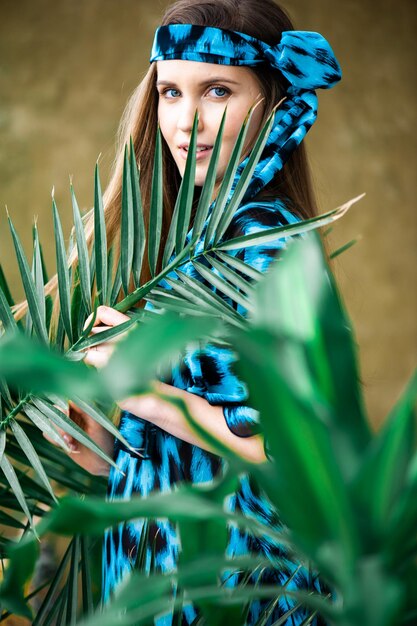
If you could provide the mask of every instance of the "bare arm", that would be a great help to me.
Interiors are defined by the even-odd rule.
[[[260,463],[266,461],[262,436],[240,437],[234,434],[228,427],[224,418],[222,406],[213,406],[204,398],[161,382],[155,382],[153,386],[157,392],[175,398],[181,398],[186,404],[188,411],[198,424],[204,428],[210,434],[218,439],[226,446],[242,457],[253,463]],[[200,447],[211,452],[217,451],[206,443],[196,432],[176,406],[153,394],[141,396],[134,396],[118,403],[123,410],[128,411],[155,425],[178,438]]]
[[[214,453],[217,451],[206,443],[195,431],[178,408],[158,395],[158,393],[175,399],[180,398],[185,402],[189,412],[196,422],[230,449],[250,462],[259,463],[266,461],[262,436],[239,437],[228,428],[223,413],[223,406],[212,406],[206,399],[186,391],[155,380],[153,387],[156,393],[152,393],[130,397],[119,402],[120,408],[140,417],[176,437]],[[69,413],[100,446],[108,455],[112,457],[113,438],[110,434],[76,406],[70,403]],[[95,454],[68,435],[62,432],[73,453],[73,460],[93,474],[106,475],[109,471],[109,466]],[[129,320],[127,316],[109,307],[101,306],[97,309],[94,332],[98,333]],[[114,348],[114,344],[104,343],[87,351],[85,362],[96,367],[101,367],[106,364]]]

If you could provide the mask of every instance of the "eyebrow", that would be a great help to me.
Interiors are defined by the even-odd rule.
[[[201,86],[204,86],[210,84],[214,82],[221,82],[234,84],[239,85],[240,83],[236,81],[222,77],[215,77],[202,81],[197,85]],[[156,86],[165,85],[176,85],[175,81],[159,80],[156,82]]]

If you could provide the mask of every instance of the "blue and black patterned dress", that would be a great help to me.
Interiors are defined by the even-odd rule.
[[[122,413],[120,430],[132,447],[143,449],[144,458],[130,454],[117,440],[115,446],[115,461],[123,473],[111,470],[107,495],[110,500],[129,499],[133,496],[146,497],[151,493],[172,491],[181,483],[201,484],[209,482],[224,469],[224,462],[220,457],[175,437],[146,421],[129,413]],[[211,405],[222,405],[225,422],[236,437],[248,437],[259,431],[256,411],[246,404],[248,396],[246,387],[233,372],[234,354],[223,346],[210,344],[202,348],[193,347],[186,350],[180,363],[173,369],[171,380],[166,381],[177,387],[205,398]],[[108,599],[113,589],[135,565],[138,544],[144,525],[144,519],[124,523],[106,532],[103,559],[103,590],[104,600]],[[251,552],[266,556],[271,562],[271,568],[263,571],[261,582],[265,584],[284,585],[300,565],[290,560],[280,546],[265,538],[256,538],[248,532],[230,527],[227,551],[227,556],[239,556]],[[279,200],[248,202],[238,209],[225,236],[230,238],[293,222],[298,220]],[[148,549],[145,568],[150,568],[151,545],[155,551],[153,565],[156,571],[167,572],[175,570],[179,549],[179,541],[173,523],[155,520],[150,524],[147,535]],[[230,497],[228,507],[279,529],[280,521],[276,511],[247,474],[241,477],[238,491]],[[263,273],[285,245],[285,239],[278,239],[271,243],[230,252]],[[288,585],[288,589],[320,590],[319,582],[308,569],[300,568]],[[268,622],[269,626],[296,604],[291,598],[281,597]],[[253,601],[246,621],[248,626],[255,624],[269,601]],[[284,624],[296,626],[302,623],[308,613],[299,607]],[[191,604],[184,608],[182,624],[191,625],[197,614]],[[203,282],[191,264],[187,263],[180,269]],[[171,615],[156,619],[157,626],[171,626]],[[240,581],[237,573],[226,582],[233,587]],[[317,618],[312,625],[323,623]]]

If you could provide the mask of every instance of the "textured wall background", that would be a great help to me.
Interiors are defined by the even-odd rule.
[[[368,193],[365,199],[337,224],[331,237],[332,249],[360,235],[361,241],[337,261],[337,276],[356,330],[367,403],[373,423],[378,424],[395,401],[415,363],[417,339],[417,291],[416,287],[417,231],[414,188],[415,170],[416,87],[415,74],[417,11],[416,0],[347,0],[338,3],[333,0],[284,0],[297,28],[320,31],[330,40],[345,72],[342,83],[330,92],[320,92],[320,116],[307,139],[321,210],[327,210],[362,192]],[[100,152],[103,184],[114,154],[114,133],[127,98],[147,68],[152,36],[166,1],[134,0],[18,0],[0,0],[0,206],[7,206],[29,251],[32,215],[36,215],[50,268],[53,261],[50,191],[53,186],[68,234],[71,211],[68,189],[68,175],[72,173],[80,207],[91,207],[93,196],[93,169]],[[4,209],[0,210],[0,260],[13,283],[17,275]]]

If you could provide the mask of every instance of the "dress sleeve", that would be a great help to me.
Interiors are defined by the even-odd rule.
[[[174,385],[181,387],[192,393],[202,396],[212,405],[221,405],[227,426],[238,437],[249,437],[261,432],[258,412],[247,404],[249,398],[246,384],[238,378],[235,372],[236,354],[228,347],[213,343],[189,346],[181,363],[174,372]],[[259,203],[253,202],[242,207],[237,211],[224,237],[229,240],[244,235],[295,222],[300,221],[279,202]],[[271,263],[285,246],[286,238],[278,238],[272,242],[244,249],[230,251],[229,254],[239,258],[252,267],[262,272],[266,271]],[[239,305],[236,310],[245,315],[245,312]],[[223,294],[216,292],[223,297],[230,302]]]

